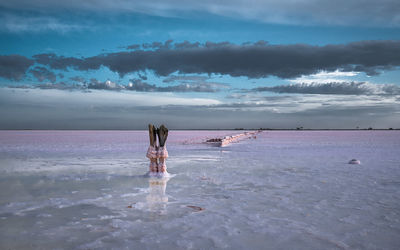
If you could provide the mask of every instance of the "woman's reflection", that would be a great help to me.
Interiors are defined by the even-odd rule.
[[[147,204],[150,210],[154,212],[158,211],[162,214],[166,212],[166,207],[168,200],[168,195],[167,197],[166,192],[167,182],[168,182],[170,178],[150,178],[149,181],[149,193],[146,198]]]

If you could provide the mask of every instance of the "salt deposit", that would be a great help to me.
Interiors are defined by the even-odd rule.
[[[6,249],[142,249],[219,249],[397,249],[400,244],[400,135],[399,131],[269,131],[258,134],[256,140],[241,140],[226,147],[212,147],[204,142],[205,138],[216,138],[234,134],[236,131],[171,131],[168,140],[168,171],[176,176],[164,179],[144,177],[148,167],[148,160],[145,156],[148,145],[148,131],[0,131],[0,230],[1,248]],[[347,161],[355,157],[362,161],[362,167],[349,167]]]

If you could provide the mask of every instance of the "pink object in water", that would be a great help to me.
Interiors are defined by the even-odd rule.
[[[166,168],[167,170],[166,163],[164,162],[159,162],[157,166],[158,168],[158,172],[163,173],[167,172]]]
[[[152,160],[149,167],[151,173],[152,172],[157,172],[158,166],[158,164],[156,160],[154,161]]]
[[[166,159],[168,156],[168,152],[166,148],[166,146],[158,148],[157,152],[157,156],[159,159],[158,168],[158,172],[161,173],[166,173],[167,171],[166,163]]]
[[[168,152],[166,148],[166,146],[162,146],[164,147],[159,147],[157,151],[157,158],[168,158]]]
[[[157,148],[153,146],[150,145],[147,152],[146,157],[150,159],[158,158],[157,157]]]
[[[361,162],[360,161],[356,159],[353,159],[349,161],[349,164],[361,164]]]
[[[229,136],[225,136],[222,138],[214,138],[206,140],[207,143],[210,143],[216,146],[223,147],[228,145],[233,142],[237,141],[244,138],[249,138],[249,139],[253,136],[254,136],[253,138],[257,137],[254,135],[258,133],[261,131],[255,131],[253,132],[246,132],[234,135]]]

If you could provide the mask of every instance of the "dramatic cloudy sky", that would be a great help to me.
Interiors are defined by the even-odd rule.
[[[147,123],[164,124],[173,129],[218,128],[358,128],[400,128],[400,2],[395,0],[374,1],[370,0],[245,0],[198,1],[190,0],[155,0],[151,1],[125,0],[58,1],[48,0],[0,0],[0,129],[145,129]]]

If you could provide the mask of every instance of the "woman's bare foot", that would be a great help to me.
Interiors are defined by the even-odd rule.
[[[159,129],[157,131],[158,136],[159,140],[160,147],[164,147],[165,144],[168,136],[168,129],[163,125],[161,125]]]
[[[148,125],[149,129],[149,134],[150,144],[151,146],[156,147],[157,145],[156,140],[157,142],[157,130],[154,125],[150,124]]]

